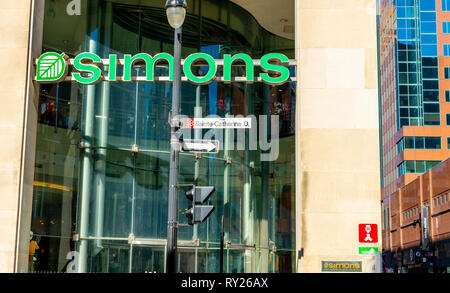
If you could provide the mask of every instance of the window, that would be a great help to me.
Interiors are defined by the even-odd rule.
[[[436,23],[434,22],[422,22],[421,25],[421,33],[437,34],[436,33]]]
[[[423,97],[424,101],[429,102],[439,102],[439,92],[437,91],[423,91]]]
[[[425,35],[421,35],[421,40],[422,44],[436,44],[437,42],[437,35],[433,34],[423,34]]]
[[[429,89],[439,89],[439,81],[437,80],[423,80],[423,88],[424,90]],[[449,57],[450,55],[450,44],[449,46]]]
[[[434,11],[436,10],[435,1],[424,0],[420,0],[420,10],[423,11]]]
[[[426,172],[426,166],[425,161],[416,161],[416,173],[422,173]]]
[[[415,149],[424,149],[425,147],[425,138],[423,137],[415,137]]]
[[[425,161],[426,163],[426,169],[427,171],[433,168],[441,163],[440,161]]]
[[[388,224],[387,222],[388,228],[389,230],[390,228],[390,210],[388,206],[387,211],[387,216]]]
[[[421,17],[421,21],[436,21],[436,13],[432,12],[421,12],[420,19]]]
[[[442,11],[450,11],[450,0],[442,0]]]
[[[444,22],[442,23],[443,25],[443,33],[445,34],[449,34],[450,32],[450,22]]]
[[[428,149],[441,149],[441,137],[425,137],[425,148]]]
[[[446,79],[450,79],[450,67],[445,67],[444,70],[444,78]]]
[[[446,124],[449,125],[450,125],[450,114],[446,114]]]
[[[414,137],[405,137],[405,146],[404,144],[405,149],[414,149]]]
[[[404,149],[441,149],[441,137],[405,137],[399,142],[398,146],[398,150],[400,154]]]
[[[440,161],[420,161],[409,160],[402,162],[398,167],[398,171],[399,177],[406,173],[422,173],[426,172],[441,163]]]
[[[450,56],[450,44],[444,44],[443,46],[444,56]]]
[[[437,113],[441,112],[439,110],[439,103],[425,103],[424,106],[424,112],[427,113]]]
[[[445,93],[445,100],[446,102],[450,102],[450,90],[446,90]]]
[[[450,137],[447,137],[447,147],[450,151]]]
[[[424,114],[424,125],[440,125],[440,115],[438,114]]]

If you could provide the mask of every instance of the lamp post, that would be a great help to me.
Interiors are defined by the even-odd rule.
[[[171,123],[171,130],[170,147],[171,145],[170,160],[169,191],[168,204],[167,248],[166,251],[166,273],[175,273],[176,269],[177,232],[178,230],[178,175],[179,153],[179,135],[180,126],[177,120],[180,110],[181,69],[181,50],[182,28],[186,13],[187,5],[185,0],[167,0],[165,7],[169,24],[175,29],[174,38],[174,71],[172,103],[172,110],[169,122]]]

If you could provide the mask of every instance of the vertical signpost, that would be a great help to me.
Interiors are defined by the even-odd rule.
[[[180,104],[181,76],[181,55],[182,25],[186,11],[187,6],[185,1],[178,1],[168,0],[166,4],[167,17],[170,24],[175,30],[174,35],[174,61],[172,99],[172,107],[170,123],[171,123],[170,154],[169,194],[168,201],[168,223],[167,240],[166,273],[175,273],[176,269],[176,256],[177,242],[178,220],[178,175],[179,153],[179,136],[180,126],[175,119],[179,116]],[[183,16],[180,20],[180,14]]]

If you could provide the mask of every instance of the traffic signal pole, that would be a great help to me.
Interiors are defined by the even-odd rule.
[[[181,49],[182,27],[175,29],[174,40],[174,76],[173,83],[172,106],[172,110],[169,123],[171,124],[171,132],[170,147],[171,145],[170,160],[169,191],[168,206],[167,248],[166,253],[166,273],[176,273],[176,258],[177,242],[178,220],[178,178],[179,156],[179,138],[180,124],[177,123],[180,110],[181,73]]]

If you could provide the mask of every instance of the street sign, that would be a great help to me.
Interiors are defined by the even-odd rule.
[[[370,255],[377,254],[379,250],[378,247],[359,247],[359,255]]]
[[[184,139],[180,145],[180,151],[185,152],[206,153],[218,153],[219,151],[219,141],[217,140],[204,140],[200,139],[196,140],[188,139]]]
[[[377,224],[359,224],[359,242],[362,243],[377,243],[378,241],[378,237]]]
[[[180,119],[181,123],[181,128],[188,129],[247,129],[251,128],[252,120],[251,118],[187,118],[185,119]]]

